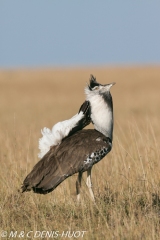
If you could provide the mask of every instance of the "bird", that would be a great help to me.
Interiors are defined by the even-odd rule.
[[[92,74],[89,82],[85,89],[86,101],[83,106],[83,107],[87,105],[88,107],[86,111],[86,119],[89,119],[87,123],[90,121],[94,124],[94,129],[82,129],[83,125],[79,131],[79,126],[70,134],[62,139],[61,143],[55,146],[51,146],[49,150],[42,158],[33,168],[24,180],[22,186],[22,192],[33,190],[33,193],[46,194],[54,190],[60,184],[66,179],[76,173],[79,173],[76,182],[76,190],[78,203],[80,201],[81,183],[82,178],[82,174],[87,171],[87,179],[86,184],[89,190],[91,200],[95,202],[95,197],[92,188],[91,176],[91,172],[93,165],[97,163],[101,160],[110,152],[112,148],[113,130],[113,103],[111,94],[109,89],[116,83],[104,84],[104,85],[97,82],[96,78]]]

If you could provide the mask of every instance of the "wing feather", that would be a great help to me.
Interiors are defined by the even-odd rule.
[[[41,193],[45,194],[53,190],[62,182],[67,178],[72,175],[78,172],[82,171],[86,171],[94,163],[85,163],[85,160],[95,152],[100,150],[105,147],[108,153],[112,149],[108,138],[96,130],[89,129],[87,130],[82,130],[77,132],[71,136],[63,140],[59,146],[53,146],[50,150],[34,167],[30,174],[26,178],[23,183],[22,192],[32,190],[37,193]],[[98,141],[95,140],[98,139]]]

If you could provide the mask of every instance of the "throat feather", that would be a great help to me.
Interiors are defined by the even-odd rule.
[[[112,139],[113,125],[113,113],[112,109],[102,97],[103,96],[97,95],[88,95],[87,98],[88,101],[89,99],[91,106],[91,118],[93,122],[95,129],[111,139]]]

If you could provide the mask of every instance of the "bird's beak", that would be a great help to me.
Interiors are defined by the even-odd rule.
[[[112,83],[104,85],[106,86],[110,86],[111,87],[117,83],[114,82]]]
[[[116,84],[114,81],[113,83],[107,84],[104,85],[104,87],[108,90],[110,90],[111,87]]]

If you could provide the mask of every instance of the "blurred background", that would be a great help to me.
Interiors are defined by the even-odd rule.
[[[160,41],[160,16],[159,12],[160,8],[160,0],[142,0],[126,1],[107,0],[95,1],[96,0],[80,1],[48,1],[37,0],[31,1],[13,0],[0,0],[0,68],[37,67],[86,66],[90,65],[95,66],[145,64],[160,64],[160,49],[159,45]]]
[[[51,230],[55,229],[60,231],[65,229],[82,230],[88,230],[85,240],[96,239],[128,239],[160,239],[160,226],[159,222],[160,210],[160,129],[159,124],[160,110],[160,0],[102,0],[98,1],[92,0],[83,1],[39,0],[30,1],[18,0],[0,0],[0,167],[0,224],[3,230],[7,231],[14,230],[20,232],[24,230]],[[115,86],[111,89],[114,107],[114,122],[113,149],[104,159],[94,166],[92,173],[94,191],[97,201],[97,205],[86,204],[89,199],[86,195],[88,191],[84,183],[86,174],[83,178],[83,190],[85,203],[78,207],[75,203],[75,175],[69,178],[50,194],[43,196],[30,193],[19,194],[20,188],[24,179],[38,161],[38,140],[41,136],[40,130],[44,127],[52,128],[55,123],[70,118],[78,112],[79,108],[85,99],[84,88],[89,79],[90,73],[94,75],[101,84],[116,82]],[[89,128],[94,128],[90,123]]]

